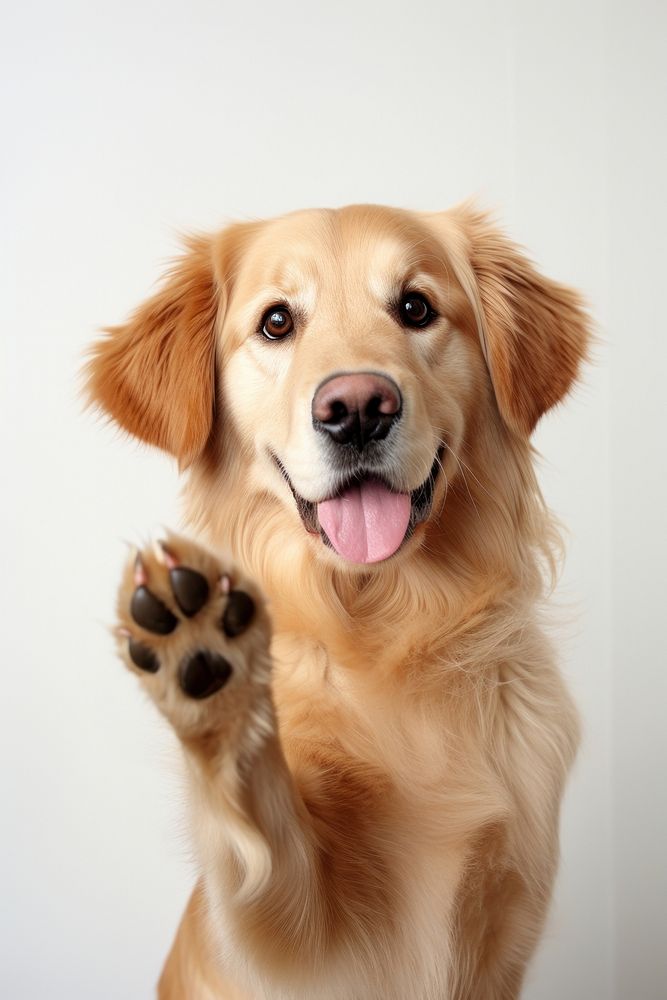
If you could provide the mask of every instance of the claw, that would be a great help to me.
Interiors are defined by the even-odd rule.
[[[231,589],[231,579],[228,574],[224,574],[220,579],[219,583],[219,587],[222,593],[225,595],[229,594]]]
[[[117,626],[114,631],[118,637],[127,638],[131,638],[132,636],[131,632],[126,627],[122,626]]]
[[[165,542],[161,540],[156,540],[153,544],[153,550],[157,560],[162,565],[171,570],[179,566],[179,561],[175,555],[170,551]]]
[[[148,576],[139,553],[137,553],[134,565],[134,583],[136,587],[146,586],[148,580]]]

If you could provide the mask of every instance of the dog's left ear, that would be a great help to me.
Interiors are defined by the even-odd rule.
[[[582,300],[576,292],[541,275],[526,256],[493,225],[485,214],[466,204],[448,212],[429,217],[448,249],[452,265],[473,308],[482,347],[490,373],[500,413],[507,424],[518,433],[529,435],[542,415],[564,397],[576,379],[590,341],[590,322]]]

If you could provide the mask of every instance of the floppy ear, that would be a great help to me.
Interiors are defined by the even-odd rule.
[[[540,275],[528,258],[493,225],[485,214],[465,205],[454,210],[450,216],[458,232],[451,260],[475,311],[480,337],[501,415],[513,430],[529,435],[542,415],[564,397],[576,379],[590,340],[590,323],[581,298],[576,292]]]
[[[86,370],[88,395],[91,402],[105,411],[128,432],[175,455],[181,465],[188,465],[203,449],[212,427],[215,397],[214,357],[216,320],[220,303],[220,293],[214,270],[213,254],[215,242],[211,237],[194,237],[187,241],[186,252],[169,271],[160,290],[137,310],[126,324],[106,330],[107,335],[94,346]]]

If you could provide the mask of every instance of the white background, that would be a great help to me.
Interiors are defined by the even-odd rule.
[[[434,210],[476,193],[551,275],[583,289],[601,330],[595,363],[572,400],[543,422],[537,436],[545,492],[569,530],[569,557],[558,597],[563,665],[584,717],[585,739],[567,796],[563,820],[563,862],[551,922],[524,991],[528,1000],[647,1000],[664,996],[666,875],[664,579],[665,572],[664,323],[658,304],[665,274],[665,6],[657,2],[494,0],[313,3],[154,2],[101,4],[23,0],[2,14],[2,256],[0,302],[2,341],[2,610],[0,995],[8,1000],[131,1000],[149,997],[192,881],[172,739],[113,655],[107,632],[125,539],[140,540],[158,522],[178,522],[177,477],[171,460],[134,445],[82,413],[75,380],[82,354],[100,326],[120,321],[151,289],[182,228],[213,228],[229,218],[259,217],[307,206],[370,201]]]

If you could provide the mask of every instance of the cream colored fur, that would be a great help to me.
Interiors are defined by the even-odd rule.
[[[167,686],[179,650],[160,639],[167,667],[143,681],[182,739],[190,776],[193,833],[202,874],[159,985],[161,998],[172,1000],[509,1000],[519,995],[523,974],[543,927],[558,861],[558,816],[563,787],[577,744],[578,722],[541,624],[542,602],[553,576],[557,539],[535,478],[529,436],[539,416],[567,393],[585,354],[589,325],[576,294],[546,279],[481,215],[468,206],[433,216],[359,205],[344,210],[304,212],[195,239],[158,294],[97,346],[89,368],[91,396],[129,431],[174,453],[185,469],[186,522],[213,555],[182,539],[173,540],[183,561],[214,577],[226,567],[218,553],[231,550],[241,574],[257,581],[269,604],[252,631],[231,649],[235,683],[196,708]],[[299,493],[312,501],[325,494],[332,477],[309,418],[312,396],[321,380],[336,371],[383,371],[400,386],[406,405],[395,450],[396,474],[407,491],[426,479],[438,446],[445,445],[431,516],[394,557],[375,566],[352,566],[304,530],[293,497],[271,456],[279,456]],[[424,332],[403,330],[386,304],[409,284],[428,295],[441,318]],[[269,343],[258,332],[258,319],[275,302],[287,302],[300,320],[289,342]],[[133,583],[129,569],[120,593],[120,621],[132,629],[126,610]]]

